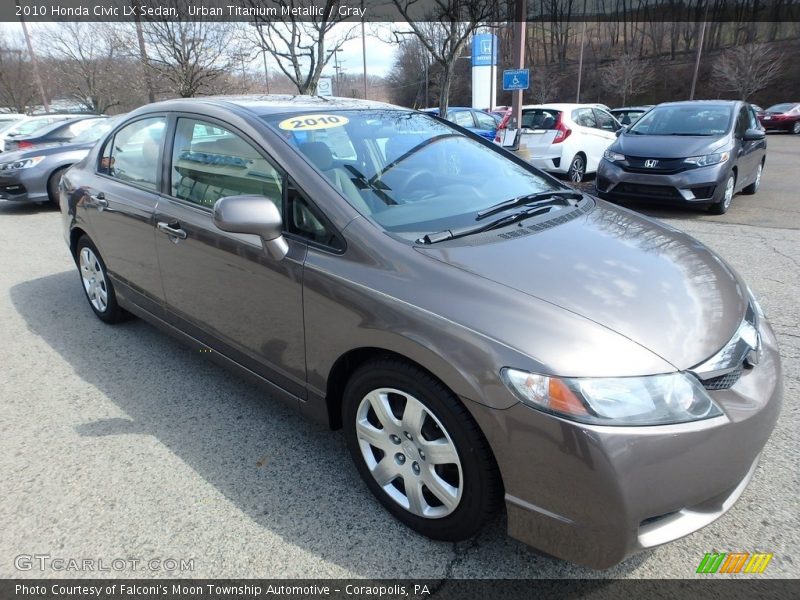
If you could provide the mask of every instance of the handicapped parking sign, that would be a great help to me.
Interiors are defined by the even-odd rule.
[[[514,70],[503,70],[503,90],[507,91],[518,90],[525,90],[529,88],[529,69],[518,69]]]

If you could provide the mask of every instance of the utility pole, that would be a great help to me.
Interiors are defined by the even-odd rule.
[[[696,86],[699,70],[706,26],[710,0],[705,0],[705,5],[704,18],[701,27],[693,75],[689,99],[694,100]]]
[[[586,15],[586,0],[584,2],[584,10],[581,39],[579,58],[578,76],[577,81],[576,103],[580,103],[580,98],[582,74],[585,40],[587,26]]]
[[[135,12],[134,17],[141,64],[146,87],[148,92],[148,101],[151,103],[155,102],[155,96],[145,43],[143,30],[139,14],[139,0],[131,0],[131,5]]]
[[[515,16],[514,29],[513,52],[513,69],[523,69],[525,66],[525,40],[527,24],[527,0],[515,0]],[[517,129],[521,126],[522,118],[522,114],[523,90],[514,90],[512,93],[512,128]]]
[[[33,49],[32,44],[25,20],[20,13],[20,17],[19,17],[27,47],[31,60],[33,73],[42,101],[42,103],[46,113],[50,113],[50,105],[44,89],[43,83],[41,78],[37,59]],[[19,8],[19,1],[16,0],[15,4]]]
[[[361,23],[362,50],[363,72],[363,87],[364,99],[367,100],[367,73],[366,52],[365,29],[365,24],[363,16],[362,16]],[[363,10],[364,6],[364,1],[362,0],[361,5],[362,10],[362,14],[365,14]]]

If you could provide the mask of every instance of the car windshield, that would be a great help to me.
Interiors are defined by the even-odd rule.
[[[370,109],[271,115],[264,117],[267,123],[324,175],[356,209],[372,218],[387,230],[415,240],[416,234],[474,225],[478,213],[501,202],[532,194],[569,189],[516,163],[494,150],[423,113],[396,109]]]
[[[639,119],[627,130],[629,133],[641,135],[672,135],[695,136],[720,136],[729,131],[733,118],[733,108],[728,105],[700,104],[702,105],[666,105],[655,107]]]

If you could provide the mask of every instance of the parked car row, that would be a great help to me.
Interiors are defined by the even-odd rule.
[[[97,140],[112,127],[120,117],[84,116],[77,117],[58,119],[38,126],[30,135],[7,141],[7,145],[16,147],[16,151],[8,151],[0,154],[0,199],[19,202],[58,202],[58,185],[61,177],[68,168],[84,158]]]
[[[518,154],[537,168],[558,175],[565,175],[573,182],[581,182],[587,174],[596,173],[596,193],[602,198],[617,201],[644,201],[687,204],[705,208],[718,215],[728,211],[735,193],[755,194],[759,188],[766,159],[765,130],[780,130],[800,133],[800,103],[777,104],[766,110],[744,102],[713,100],[663,103],[657,106],[624,107],[607,111],[595,104],[550,104],[523,106],[521,128],[508,130],[509,114],[500,124],[495,142],[503,146],[514,147]]]

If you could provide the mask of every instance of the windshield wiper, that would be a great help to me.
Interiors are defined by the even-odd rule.
[[[477,213],[475,220],[478,221],[509,208],[521,205],[535,204],[540,206],[547,204],[559,204],[567,206],[574,206],[569,200],[579,200],[583,197],[581,193],[573,191],[561,190],[552,191],[533,194],[522,195],[494,205]]]
[[[553,205],[539,206],[530,207],[504,216],[484,224],[480,225],[441,231],[428,234],[418,239],[416,243],[428,244],[432,244],[487,231],[498,228],[535,216],[549,212]]]

